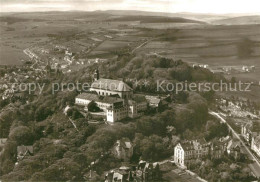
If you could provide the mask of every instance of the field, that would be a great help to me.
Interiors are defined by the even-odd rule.
[[[228,66],[241,66],[245,65],[250,66],[254,65],[257,71],[250,73],[225,75],[229,79],[234,76],[239,80],[259,82],[260,54],[260,20],[259,16],[248,16],[242,17],[209,15],[183,14],[170,14],[142,12],[105,11],[103,12],[59,12],[37,13],[26,13],[0,14],[0,28],[1,32],[0,45],[0,65],[18,65],[28,58],[23,52],[24,49],[32,47],[39,47],[50,48],[54,45],[59,45],[67,47],[78,53],[80,58],[110,58],[114,57],[115,53],[124,49],[131,51],[132,49],[136,55],[144,55],[152,53],[175,59],[181,59],[186,62],[207,64],[213,68]],[[252,94],[240,94],[253,98],[259,98],[260,89],[256,85]]]

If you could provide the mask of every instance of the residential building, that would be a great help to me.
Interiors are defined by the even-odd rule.
[[[255,133],[254,133],[252,139],[251,144],[251,148],[260,158],[260,135],[258,135]]]
[[[123,166],[118,169],[116,169],[112,170],[105,175],[105,182],[129,182],[134,181],[133,174],[132,175],[132,170],[128,167]]]
[[[160,181],[161,177],[161,175],[160,168],[158,163],[151,163],[144,161],[140,161],[137,167],[135,175],[137,181],[146,182],[156,181]]]
[[[227,147],[227,154],[232,157],[234,157],[235,160],[236,158],[236,160],[240,158],[241,152],[240,150],[241,144],[239,140],[235,140],[233,139],[229,141]]]
[[[130,161],[130,160],[133,155],[133,145],[130,140],[126,138],[121,138],[123,139],[117,140],[112,149],[112,153],[115,157],[124,161]]]
[[[159,163],[151,163],[144,161],[140,161],[138,165],[137,166],[129,167],[123,166],[118,169],[116,169],[112,170],[105,175],[105,182],[129,182],[133,181],[138,182],[144,182],[161,181],[161,173]]]
[[[242,125],[241,128],[241,136],[249,143],[251,143],[252,135],[252,130],[251,132],[252,128],[252,122],[247,122],[247,123]]]
[[[148,100],[148,102],[150,107],[157,108],[159,108],[162,102],[160,98],[157,96],[150,96],[148,95],[144,97]]]
[[[0,152],[6,143],[7,141],[7,138],[0,138]]]
[[[177,144],[174,149],[174,160],[175,164],[180,166],[181,167],[185,168],[189,167],[190,163],[194,160],[202,158],[208,156],[210,153],[210,143],[207,143],[204,138],[203,140],[183,141],[185,142],[179,143]]]
[[[168,107],[168,102],[165,100],[167,99],[171,96],[168,95],[163,97],[159,96],[155,96],[147,95],[145,97],[147,100],[150,108],[155,110],[156,111],[161,111]]]
[[[130,100],[128,100],[128,116],[131,118],[135,118],[143,115],[144,113],[147,109],[148,105],[147,101],[145,97],[140,95],[134,95],[132,99]]]
[[[18,146],[17,149],[17,162],[20,162],[21,161],[27,156],[33,155],[33,146],[27,146],[21,145],[23,146]]]
[[[229,136],[221,138],[220,139],[212,142],[211,147],[210,155],[211,159],[220,159],[227,151],[227,147],[230,140],[231,140]]]

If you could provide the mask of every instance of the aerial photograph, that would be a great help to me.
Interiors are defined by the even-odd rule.
[[[260,182],[260,0],[0,0],[0,182],[172,182]]]

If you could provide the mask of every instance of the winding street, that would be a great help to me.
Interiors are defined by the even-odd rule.
[[[220,114],[212,111],[208,113],[212,115],[213,115],[220,119],[222,121],[220,122],[226,123],[228,127],[232,132],[234,137],[236,137],[240,141],[242,145],[241,147],[241,151],[247,155],[249,159],[254,161],[253,163],[249,164],[249,167],[252,171],[254,175],[258,178],[260,178],[260,164],[258,160],[255,156],[250,150],[243,140],[241,140],[240,136],[238,134],[227,122]]]

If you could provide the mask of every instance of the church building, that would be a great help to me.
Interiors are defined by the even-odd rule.
[[[83,93],[77,96],[74,103],[87,107],[90,102],[95,102],[99,108],[103,110],[108,122],[114,122],[119,121],[128,117],[131,118],[135,118],[143,115],[147,108],[148,103],[144,96],[142,99],[141,96],[133,94],[133,89],[124,82],[123,81],[108,79],[102,79],[104,78],[99,79],[99,72],[97,69],[94,74],[94,81],[91,85],[90,92],[92,93]]]

